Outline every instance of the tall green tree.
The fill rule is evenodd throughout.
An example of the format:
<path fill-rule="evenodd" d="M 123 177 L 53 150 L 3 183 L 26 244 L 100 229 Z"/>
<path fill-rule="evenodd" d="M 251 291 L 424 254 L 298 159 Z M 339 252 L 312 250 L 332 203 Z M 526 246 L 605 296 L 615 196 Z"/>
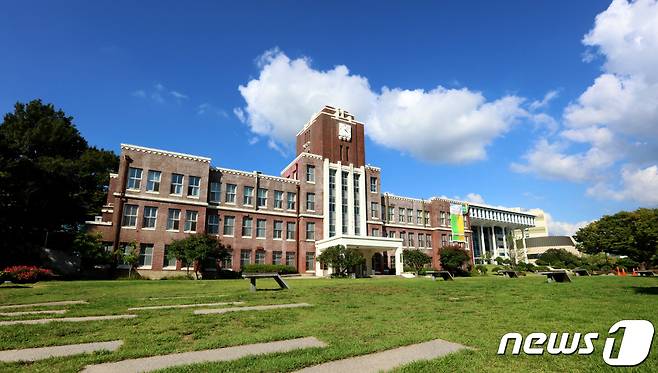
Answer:
<path fill-rule="evenodd" d="M 50 104 L 45 104 L 37 99 L 25 104 L 17 102 L 13 112 L 5 115 L 0 127 L 0 265 L 36 262 L 38 258 L 38 249 L 45 244 L 49 233 L 63 231 L 76 232 L 88 217 L 101 208 L 110 172 L 118 169 L 118 157 L 110 151 L 90 147 L 73 123 L 73 118 Z"/>
<path fill-rule="evenodd" d="M 607 215 L 596 221 L 578 230 L 574 237 L 578 244 L 577 247 L 580 251 L 591 254 L 603 252 L 610 254 L 626 256 L 639 263 L 642 269 L 651 263 L 655 263 L 658 258 L 658 209 L 641 208 L 632 212 L 623 211 L 612 215 Z"/>
<path fill-rule="evenodd" d="M 411 249 L 405 249 L 403 252 L 403 264 L 413 269 L 416 274 L 427 264 L 431 264 L 431 257 L 423 252 L 419 250 Z"/>
<path fill-rule="evenodd" d="M 442 269 L 446 270 L 454 274 L 456 273 L 467 272 L 470 265 L 470 257 L 469 253 L 458 245 L 448 245 L 440 248 L 440 261 Z"/>
<path fill-rule="evenodd" d="M 330 266 L 333 271 L 333 275 L 341 277 L 353 273 L 361 266 L 365 265 L 365 259 L 361 253 L 356 249 L 348 248 L 342 245 L 336 245 L 326 249 L 316 258 L 321 264 Z"/>
<path fill-rule="evenodd" d="M 186 267 L 189 273 L 189 266 L 193 266 L 196 278 L 199 279 L 199 274 L 202 269 L 202 265 L 207 259 L 212 258 L 217 261 L 225 261 L 231 256 L 226 247 L 222 244 L 215 237 L 205 234 L 194 234 L 182 239 L 172 241 L 168 248 L 168 252 L 169 259 L 175 259 L 180 260 L 182 264 Z"/>

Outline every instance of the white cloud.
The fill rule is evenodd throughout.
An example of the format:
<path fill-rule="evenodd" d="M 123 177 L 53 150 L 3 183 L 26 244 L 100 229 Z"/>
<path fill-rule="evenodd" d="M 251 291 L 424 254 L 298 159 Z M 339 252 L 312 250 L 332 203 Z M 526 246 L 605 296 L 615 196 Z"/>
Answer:
<path fill-rule="evenodd" d="M 187 99 L 190 98 L 186 95 L 177 91 L 173 90 L 171 90 L 170 93 L 173 97 L 179 100 Z"/>
<path fill-rule="evenodd" d="M 189 98 L 190 97 L 178 91 L 174 90 L 168 90 L 164 85 L 160 83 L 155 83 L 151 89 L 139 89 L 133 92 L 132 95 L 139 98 L 144 99 L 148 98 L 153 101 L 161 104 L 166 102 L 168 98 L 174 97 L 175 101 L 180 103 L 181 101 Z"/>
<path fill-rule="evenodd" d="M 655 165 L 644 168 L 638 168 L 628 165 L 622 169 L 620 185 L 616 188 L 611 187 L 603 183 L 599 183 L 588 189 L 587 194 L 597 198 L 611 198 L 615 200 L 635 200 L 643 204 L 650 205 L 658 205 L 658 166 Z"/>
<path fill-rule="evenodd" d="M 529 109 L 533 111 L 541 109 L 546 108 L 552 100 L 558 97 L 559 93 L 557 90 L 552 90 L 547 92 L 542 100 L 536 100 L 530 103 L 529 108 Z"/>
<path fill-rule="evenodd" d="M 658 197 L 647 196 L 647 191 L 655 191 L 655 166 L 646 167 L 658 163 L 658 67 L 658 2 L 654 0 L 639 0 L 632 2 L 624 0 L 614 0 L 608 9 L 598 15 L 593 28 L 583 38 L 583 44 L 589 48 L 585 53 L 586 61 L 592 61 L 596 55 L 604 57 L 603 73 L 573 102 L 566 107 L 563 114 L 564 128 L 557 133 L 558 139 L 551 142 L 544 140 L 539 142 L 525 156 L 526 164 L 512 164 L 512 169 L 521 172 L 534 173 L 541 177 L 552 178 L 564 178 L 574 181 L 585 181 L 593 183 L 586 194 L 621 200 L 630 200 L 653 205 L 658 204 Z M 601 175 L 620 174 L 618 187 L 610 187 L 611 180 L 605 180 Z M 622 169 L 618 168 L 620 163 L 627 163 Z"/>
<path fill-rule="evenodd" d="M 521 108 L 522 98 L 515 96 L 506 96 L 494 101 L 487 101 L 481 93 L 465 89 L 448 89 L 440 86 L 428 91 L 420 89 L 383 88 L 379 94 L 371 89 L 367 78 L 349 73 L 347 66 L 341 65 L 325 71 L 314 69 L 307 58 L 291 59 L 279 50 L 273 50 L 265 53 L 258 61 L 260 72 L 258 77 L 238 87 L 247 105 L 243 108 L 235 108 L 234 113 L 242 121 L 248 124 L 253 133 L 267 137 L 281 149 L 288 148 L 297 133 L 313 114 L 327 104 L 345 109 L 366 122 L 366 134 L 376 142 L 427 161 L 456 163 L 485 159 L 486 147 L 496 138 L 508 131 L 517 119 L 527 116 L 527 112 Z"/>
<path fill-rule="evenodd" d="M 224 110 L 217 107 L 209 103 L 203 103 L 197 106 L 197 115 L 213 114 L 219 116 L 223 118 L 228 118 L 228 113 Z"/>
<path fill-rule="evenodd" d="M 485 203 L 484 199 L 480 194 L 474 193 L 468 193 L 466 196 L 466 201 L 468 202 L 484 204 Z"/>
<path fill-rule="evenodd" d="M 549 231 L 549 235 L 554 236 L 573 236 L 579 228 L 581 228 L 589 224 L 589 221 L 582 221 L 574 223 L 555 221 L 549 220 L 548 229 Z"/>

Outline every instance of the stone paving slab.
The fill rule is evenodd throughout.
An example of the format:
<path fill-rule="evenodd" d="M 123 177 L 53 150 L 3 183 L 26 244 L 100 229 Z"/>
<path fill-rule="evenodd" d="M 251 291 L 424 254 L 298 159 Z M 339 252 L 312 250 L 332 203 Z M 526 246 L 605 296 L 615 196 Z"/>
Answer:
<path fill-rule="evenodd" d="M 295 373 L 323 373 L 330 372 L 353 373 L 375 373 L 383 371 L 388 371 L 406 364 L 421 360 L 428 360 L 437 358 L 468 348 L 462 345 L 438 339 L 431 341 L 397 348 L 385 351 L 329 362 L 299 370 Z"/>
<path fill-rule="evenodd" d="M 54 310 L 32 311 L 10 312 L 0 312 L 0 316 L 19 316 L 28 315 L 49 314 L 63 314 L 67 312 L 67 310 L 63 309 L 65 310 Z"/>
<path fill-rule="evenodd" d="M 276 309 L 289 308 L 308 307 L 313 305 L 306 303 L 296 303 L 294 304 L 289 304 L 267 305 L 258 306 L 238 307 L 229 308 L 213 309 L 209 309 L 195 310 L 194 313 L 196 315 L 217 314 L 221 314 L 230 312 L 247 311 L 256 311 Z"/>
<path fill-rule="evenodd" d="M 156 300 L 177 299 L 182 299 L 197 298 L 218 297 L 223 297 L 228 296 L 225 294 L 220 294 L 216 295 L 197 295 L 181 296 L 161 297 L 152 297 L 144 298 L 145 299 L 152 300 Z"/>
<path fill-rule="evenodd" d="M 23 324 L 46 324 L 52 322 L 75 322 L 96 321 L 107 320 L 124 319 L 128 319 L 137 317 L 137 315 L 125 314 L 123 315 L 117 315 L 95 316 L 80 317 L 58 318 L 41 319 L 21 320 L 4 321 L 0 321 L 0 326 L 14 325 Z"/>
<path fill-rule="evenodd" d="M 208 350 L 188 352 L 134 359 L 127 360 L 111 363 L 107 363 L 87 366 L 82 372 L 87 373 L 111 373 L 115 372 L 128 373 L 146 372 L 178 366 L 210 362 L 216 362 L 236 360 L 242 357 L 272 353 L 288 352 L 293 350 L 318 347 L 326 347 L 325 343 L 313 337 L 302 338 L 272 342 L 254 344 L 230 347 Z"/>
<path fill-rule="evenodd" d="M 24 304 L 20 304 L 6 305 L 0 306 L 0 309 L 17 308 L 35 307 L 42 306 L 56 306 L 67 305 L 84 304 L 88 304 L 88 302 L 83 300 L 75 300 L 71 301 L 62 301 L 48 302 L 40 303 Z"/>
<path fill-rule="evenodd" d="M 211 306 L 234 305 L 244 304 L 244 302 L 221 302 L 217 303 L 202 303 L 196 304 L 174 305 L 170 305 L 148 306 L 128 308 L 129 311 L 140 310 L 152 310 L 163 309 L 186 308 L 202 307 Z"/>
<path fill-rule="evenodd" d="M 122 345 L 124 341 L 118 340 L 114 341 L 66 345 L 37 348 L 20 349 L 0 351 L 0 361 L 4 362 L 33 361 L 47 359 L 53 357 L 58 357 L 69 356 L 98 351 L 117 351 Z"/>

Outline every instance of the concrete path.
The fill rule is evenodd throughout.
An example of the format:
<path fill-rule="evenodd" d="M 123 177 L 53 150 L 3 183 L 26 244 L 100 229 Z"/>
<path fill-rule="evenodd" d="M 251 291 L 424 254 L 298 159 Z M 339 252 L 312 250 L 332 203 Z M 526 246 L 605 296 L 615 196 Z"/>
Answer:
<path fill-rule="evenodd" d="M 42 306 L 56 306 L 67 305 L 82 304 L 86 304 L 89 302 L 82 300 L 75 300 L 73 301 L 60 301 L 40 303 L 26 304 L 20 304 L 8 305 L 0 306 L 0 309 L 17 308 L 35 307 Z"/>
<path fill-rule="evenodd" d="M 0 361 L 5 362 L 34 361 L 46 359 L 53 357 L 61 357 L 106 350 L 107 351 L 115 351 L 119 349 L 123 343 L 120 339 L 115 341 L 92 343 L 76 344 L 46 347 L 0 351 Z"/>
<path fill-rule="evenodd" d="M 314 366 L 297 371 L 297 373 L 321 373 L 330 372 L 353 373 L 375 373 L 383 371 L 388 371 L 401 366 L 415 361 L 435 359 L 460 350 L 466 348 L 466 346 L 437 339 L 431 341 L 402 347 L 375 353 L 326 363 Z"/>
<path fill-rule="evenodd" d="M 0 316 L 19 316 L 28 315 L 49 314 L 63 314 L 67 312 L 67 310 L 63 309 L 65 310 L 53 310 L 33 311 L 11 312 L 0 312 Z"/>
<path fill-rule="evenodd" d="M 312 304 L 302 303 L 297 303 L 295 304 L 289 304 L 269 305 L 257 306 L 239 307 L 229 308 L 213 309 L 209 309 L 195 310 L 194 313 L 196 315 L 217 314 L 221 314 L 230 312 L 245 311 L 255 311 L 277 309 L 285 308 L 289 308 L 308 307 Z"/>
<path fill-rule="evenodd" d="M 217 295 L 199 295 L 181 296 L 161 297 L 149 297 L 144 299 L 152 300 L 156 300 L 177 299 L 182 299 L 197 298 L 218 297 L 223 297 L 228 296 L 225 294 L 221 294 Z"/>
<path fill-rule="evenodd" d="M 44 319 L 20 320 L 4 321 L 0 321 L 0 326 L 14 325 L 21 324 L 46 324 L 52 322 L 75 322 L 96 321 L 107 320 L 124 319 L 128 319 L 137 317 L 137 315 L 124 314 L 124 315 L 91 316 L 85 317 L 54 318 Z"/>
<path fill-rule="evenodd" d="M 236 360 L 248 356 L 286 352 L 299 349 L 318 347 L 326 347 L 325 343 L 313 337 L 303 338 L 265 343 L 254 344 L 208 350 L 180 353 L 127 360 L 111 363 L 107 363 L 87 366 L 82 372 L 87 373 L 101 373 L 120 372 L 124 373 L 137 372 L 147 372 L 177 366 L 209 362 L 216 362 Z"/>
<path fill-rule="evenodd" d="M 162 309 L 185 308 L 201 307 L 210 306 L 234 305 L 244 304 L 244 302 L 222 302 L 218 303 L 201 303 L 197 304 L 175 305 L 168 305 L 150 306 L 138 307 L 128 308 L 129 311 L 140 310 L 151 310 Z"/>

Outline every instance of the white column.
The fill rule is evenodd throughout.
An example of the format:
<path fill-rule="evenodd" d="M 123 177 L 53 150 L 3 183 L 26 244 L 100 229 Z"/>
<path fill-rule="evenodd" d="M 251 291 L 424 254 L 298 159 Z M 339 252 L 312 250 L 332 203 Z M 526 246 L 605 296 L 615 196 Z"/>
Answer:
<path fill-rule="evenodd" d="M 348 235 L 355 235 L 355 224 L 354 219 L 355 221 L 354 210 L 354 184 L 353 180 L 354 176 L 354 166 L 350 162 L 350 168 L 347 181 L 348 181 L 347 194 L 348 192 Z"/>
<path fill-rule="evenodd" d="M 495 227 L 493 224 L 491 227 L 491 232 L 492 252 L 492 260 L 496 258 L 498 255 L 497 244 L 495 234 Z"/>
<path fill-rule="evenodd" d="M 507 246 L 506 237 L 506 233 L 504 225 L 502 228 L 503 238 L 504 251 L 509 259 L 510 256 L 509 251 Z"/>
<path fill-rule="evenodd" d="M 367 219 L 366 196 L 366 180 L 365 166 L 360 166 L 361 174 L 359 180 L 359 189 L 360 193 L 359 197 L 360 213 L 360 232 L 362 236 L 367 236 Z"/>
<path fill-rule="evenodd" d="M 481 247 L 481 251 L 480 255 L 484 260 L 484 256 L 485 258 L 487 252 L 486 250 L 485 239 L 484 234 L 483 225 L 481 225 L 479 226 L 480 230 L 480 235 Z"/>
<path fill-rule="evenodd" d="M 336 236 L 342 236 L 343 233 L 342 228 L 342 169 L 341 162 L 337 162 L 338 168 L 336 175 L 336 202 L 335 200 L 336 206 Z"/>
<path fill-rule="evenodd" d="M 316 247 L 315 256 L 315 276 L 320 277 L 324 276 L 323 275 L 323 271 L 320 264 L 317 260 L 318 256 L 321 254 L 321 250 Z"/>
<path fill-rule="evenodd" d="M 325 239 L 329 238 L 329 159 L 325 158 L 323 162 L 323 217 L 323 238 Z"/>
<path fill-rule="evenodd" d="M 396 275 L 401 275 L 403 271 L 403 267 L 402 254 L 403 250 L 401 244 L 395 251 L 395 267 Z"/>

